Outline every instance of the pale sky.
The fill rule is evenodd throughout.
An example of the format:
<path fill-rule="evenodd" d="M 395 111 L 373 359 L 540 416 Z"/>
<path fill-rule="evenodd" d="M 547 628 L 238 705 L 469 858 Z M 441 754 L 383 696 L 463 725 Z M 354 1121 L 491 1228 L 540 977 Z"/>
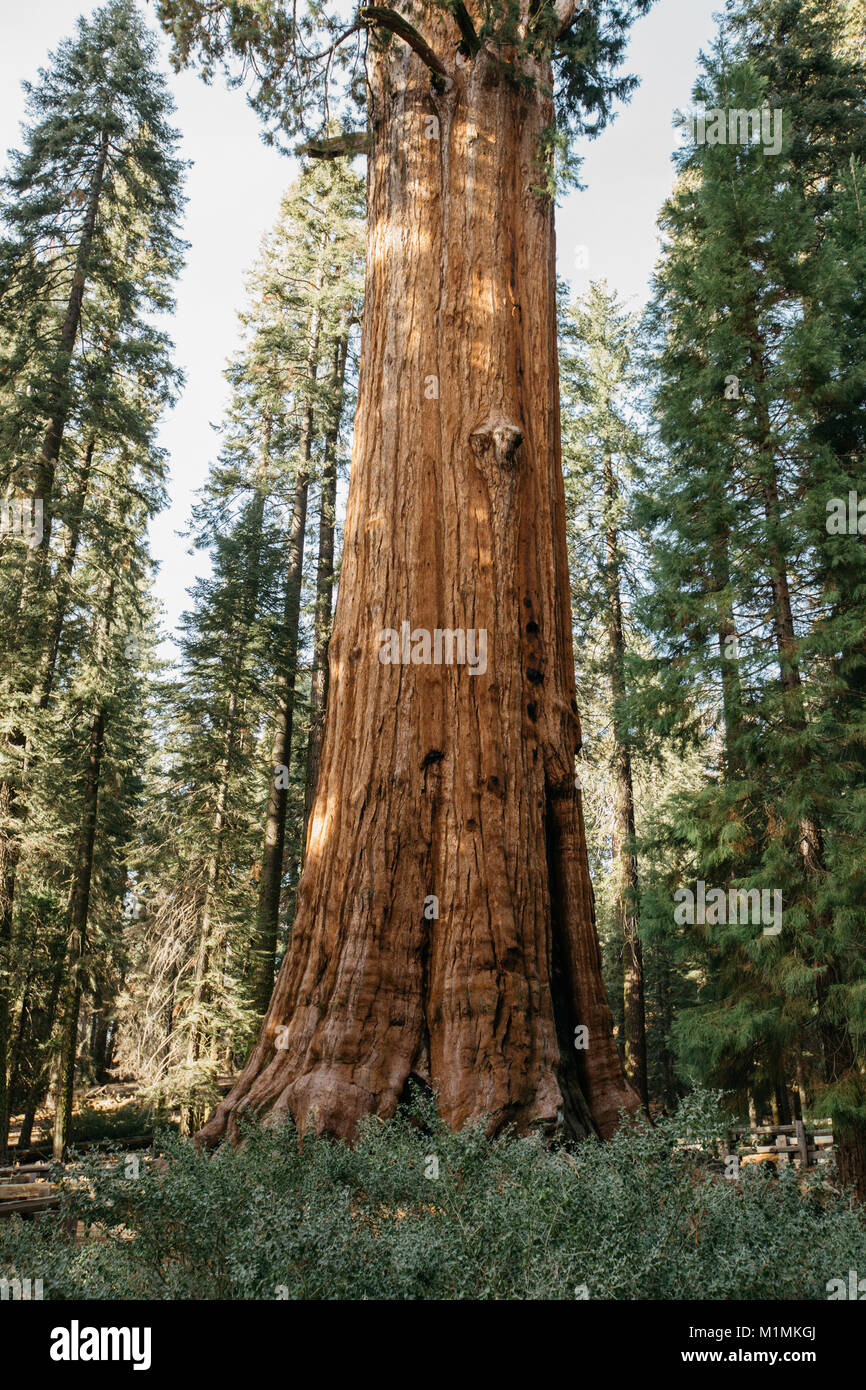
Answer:
<path fill-rule="evenodd" d="M 157 587 L 169 633 L 187 604 L 186 590 L 207 560 L 186 554 L 186 543 L 175 534 L 188 520 L 191 502 L 217 450 L 212 425 L 219 421 L 227 396 L 222 370 L 237 341 L 237 312 L 243 303 L 243 281 L 263 235 L 275 219 L 281 194 L 296 175 L 296 163 L 262 144 L 259 124 L 240 91 L 228 91 L 220 79 L 208 88 L 195 74 L 168 75 L 178 110 L 173 122 L 182 132 L 181 158 L 193 162 L 187 176 L 188 203 L 182 232 L 191 247 L 177 291 L 177 312 L 166 325 L 176 344 L 176 358 L 188 381 L 180 402 L 165 420 L 159 437 L 171 456 L 170 506 L 151 527 L 151 550 L 160 564 Z M 708 46 L 714 31 L 712 13 L 721 8 L 721 0 L 658 0 L 655 8 L 634 28 L 626 70 L 642 75 L 641 86 L 610 128 L 584 149 L 583 192 L 569 194 L 557 212 L 558 270 L 578 289 L 601 277 L 636 306 L 644 300 L 657 249 L 655 218 L 672 184 L 671 154 L 680 142 L 672 123 L 674 110 L 689 106 L 699 50 Z M 34 79 L 49 50 L 74 31 L 77 17 L 99 8 L 99 0 L 3 0 L 0 21 L 0 159 L 20 141 L 19 124 L 24 113 L 21 80 Z"/>

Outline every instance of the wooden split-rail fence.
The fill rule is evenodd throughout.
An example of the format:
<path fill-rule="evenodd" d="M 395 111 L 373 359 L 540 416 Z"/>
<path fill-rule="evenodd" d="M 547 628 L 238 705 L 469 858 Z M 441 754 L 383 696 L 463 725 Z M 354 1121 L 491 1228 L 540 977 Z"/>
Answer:
<path fill-rule="evenodd" d="M 0 1216 L 19 1214 L 32 1214 L 57 1207 L 59 1202 L 54 1186 L 50 1181 L 51 1165 L 37 1163 L 0 1168 Z"/>
<path fill-rule="evenodd" d="M 792 1124 L 776 1124 L 741 1128 L 728 1131 L 729 1154 L 739 1156 L 741 1164 L 779 1163 L 782 1158 L 797 1162 L 804 1169 L 829 1157 L 833 1149 L 832 1121 L 828 1121 L 796 1122 Z"/>
<path fill-rule="evenodd" d="M 19 1153 L 13 1149 L 17 1162 L 11 1166 L 0 1167 L 0 1218 L 17 1214 L 27 1216 L 58 1208 L 59 1200 L 56 1178 L 58 1173 L 65 1165 L 51 1161 L 51 1144 L 33 1146 Z M 73 1144 L 76 1153 L 88 1152 L 109 1146 L 115 1148 L 115 1154 L 107 1157 L 109 1162 L 117 1162 L 118 1158 L 127 1153 L 150 1149 L 154 1141 L 153 1133 L 115 1139 L 110 1138 L 85 1141 Z M 217 1089 L 225 1095 L 233 1083 L 231 1078 L 220 1078 L 217 1082 Z M 133 1091 L 134 1087 L 121 1086 L 110 1089 L 117 1091 Z"/>
<path fill-rule="evenodd" d="M 68 1165 L 48 1161 L 47 1153 L 41 1161 L 22 1163 L 0 1168 L 0 1218 L 17 1214 L 29 1216 L 59 1207 L 58 1173 Z M 151 1148 L 153 1144 L 153 1135 L 144 1135 L 122 1140 L 120 1153 L 106 1154 L 106 1162 L 111 1165 L 124 1162 L 126 1153 Z M 98 1151 L 107 1141 L 92 1141 L 75 1146 L 78 1151 Z"/>

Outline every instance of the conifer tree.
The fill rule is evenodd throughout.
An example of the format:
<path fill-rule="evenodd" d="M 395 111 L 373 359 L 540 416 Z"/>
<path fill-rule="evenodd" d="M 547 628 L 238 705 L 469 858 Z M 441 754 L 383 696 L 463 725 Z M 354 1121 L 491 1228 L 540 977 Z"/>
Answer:
<path fill-rule="evenodd" d="M 321 539 L 314 643 L 316 719 L 320 723 L 324 704 L 321 672 L 330 624 L 330 590 L 333 568 L 329 513 L 335 505 L 336 453 L 345 402 L 345 366 L 350 324 L 359 315 L 363 185 L 349 167 L 340 162 L 308 169 L 298 187 L 284 202 L 278 232 L 268 245 L 265 294 L 271 294 L 284 313 L 285 347 L 295 375 L 293 397 L 297 434 L 294 469 L 295 479 L 289 532 L 283 621 L 278 643 L 274 731 L 256 930 L 257 950 L 255 997 L 259 1018 L 264 1017 L 273 991 L 280 899 L 284 870 L 289 768 L 291 758 L 308 491 L 314 468 L 314 446 L 319 439 L 321 476 L 320 507 L 325 528 Z"/>
<path fill-rule="evenodd" d="M 718 748 L 716 774 L 703 795 L 683 807 L 682 831 L 695 850 L 697 876 L 725 890 L 781 893 L 782 923 L 759 932 L 712 910 L 701 933 L 711 950 L 702 1008 L 683 1018 L 685 1040 L 715 1076 L 761 1077 L 772 1092 L 783 1092 L 807 1051 L 824 1056 L 811 1085 L 836 1121 L 838 1162 L 843 1179 L 866 1191 L 866 1116 L 860 1066 L 864 1041 L 856 999 L 864 964 L 849 847 L 858 830 L 860 795 L 854 761 L 826 759 L 827 746 L 849 747 L 862 727 L 855 631 L 863 627 L 861 556 L 854 546 L 834 547 L 825 525 L 827 500 L 854 468 L 863 398 L 862 336 L 856 348 L 851 330 L 862 312 L 853 284 L 862 264 L 863 227 L 854 214 L 866 134 L 864 67 L 844 54 L 837 7 L 820 8 L 801 0 L 737 4 L 694 93 L 707 107 L 706 139 L 684 149 L 677 188 L 661 219 L 668 241 L 658 275 L 657 322 L 661 334 L 659 416 L 668 461 L 651 509 L 659 529 L 655 552 L 653 612 L 669 668 L 659 685 L 658 715 L 700 729 Z M 763 138 L 747 143 L 730 139 L 730 113 L 762 112 L 779 111 L 786 125 L 781 150 Z M 834 720 L 833 705 L 847 707 L 848 737 Z"/>
<path fill-rule="evenodd" d="M 227 368 L 231 397 L 218 458 L 194 511 L 192 531 L 196 546 L 211 553 L 211 573 L 192 590 L 193 605 L 182 621 L 180 674 L 164 691 L 163 770 L 153 783 L 156 807 L 150 821 L 175 825 L 175 836 L 160 833 L 143 876 L 143 891 L 170 934 L 180 933 L 178 954 L 165 978 L 165 1013 L 172 1034 L 156 1069 L 163 1091 L 185 1100 L 185 1124 L 195 1124 L 219 1063 L 231 1065 L 247 1046 L 250 1028 L 270 997 L 284 909 L 286 830 L 298 679 L 303 658 L 304 549 L 308 525 L 308 494 L 318 489 L 321 532 L 313 652 L 326 650 L 332 585 L 337 472 L 346 417 L 348 344 L 360 297 L 362 183 L 348 166 L 338 162 L 306 168 L 284 199 L 276 226 L 265 238 L 248 283 L 249 302 L 241 315 L 242 344 Z M 294 739 L 304 789 L 303 739 Z M 153 942 L 144 949 L 163 952 L 165 943 Z"/>
<path fill-rule="evenodd" d="M 140 394 L 164 401 L 171 375 L 164 339 L 152 325 L 152 313 L 167 308 L 181 250 L 176 234 L 181 174 L 165 83 L 155 66 L 155 40 L 143 25 L 132 0 L 112 0 L 56 51 L 50 66 L 28 90 L 31 122 L 3 186 L 0 255 L 0 384 L 3 405 L 0 460 L 7 509 L 32 517 L 29 535 L 5 527 L 0 565 L 0 605 L 4 614 L 1 682 L 5 709 L 0 786 L 0 1147 L 4 1147 L 8 1120 L 7 1055 L 10 1016 L 9 973 L 14 930 L 15 883 L 30 802 L 31 769 L 41 753 L 41 722 L 49 700 L 95 456 L 103 450 L 110 456 L 120 427 L 133 439 L 152 428 L 147 408 L 139 425 L 123 384 L 131 381 Z M 55 545 L 56 522 L 65 522 L 65 537 Z"/>
<path fill-rule="evenodd" d="M 574 304 L 563 318 L 561 358 L 563 415 L 563 464 L 575 556 L 572 585 L 576 611 L 579 686 L 602 678 L 606 694 L 605 714 L 610 723 L 613 794 L 611 852 L 615 867 L 615 911 L 623 971 L 623 1018 L 625 1075 L 648 1105 L 644 968 L 639 923 L 639 888 L 630 720 L 627 704 L 627 639 L 625 606 L 632 563 L 623 531 L 627 523 L 628 490 L 642 446 L 634 416 L 637 404 L 636 325 L 604 284 L 593 283 L 584 301 Z"/>

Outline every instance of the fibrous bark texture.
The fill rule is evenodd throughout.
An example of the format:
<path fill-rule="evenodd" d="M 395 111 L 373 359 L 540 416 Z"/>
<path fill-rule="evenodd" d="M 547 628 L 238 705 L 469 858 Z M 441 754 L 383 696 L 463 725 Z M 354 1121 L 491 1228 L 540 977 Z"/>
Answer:
<path fill-rule="evenodd" d="M 539 135 L 552 122 L 547 71 L 526 67 L 535 88 L 521 86 L 505 60 L 482 49 L 444 84 L 398 39 L 372 41 L 368 251 L 360 387 L 323 749 L 293 935 L 260 1037 L 244 1072 L 199 1137 L 213 1143 L 248 1110 L 352 1138 L 363 1114 L 392 1115 L 413 1073 L 436 1088 L 440 1113 L 453 1128 L 485 1116 L 491 1134 L 509 1123 L 611 1133 L 620 1107 L 636 1109 L 636 1097 L 623 1080 L 603 985 L 574 756 L 581 738 L 575 696 L 560 450 L 552 203 L 540 194 Z M 433 48 L 453 55 L 456 35 L 445 16 L 424 25 Z M 388 629 L 396 633 L 400 659 L 383 662 Z M 465 660 L 458 637 L 435 644 L 436 629 L 465 634 Z"/>

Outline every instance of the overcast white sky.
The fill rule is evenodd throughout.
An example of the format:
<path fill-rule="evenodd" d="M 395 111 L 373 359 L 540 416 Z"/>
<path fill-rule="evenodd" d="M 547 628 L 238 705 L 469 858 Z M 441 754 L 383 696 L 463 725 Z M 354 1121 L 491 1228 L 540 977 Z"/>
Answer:
<path fill-rule="evenodd" d="M 227 91 L 221 81 L 207 88 L 195 74 L 169 75 L 178 111 L 174 122 L 183 134 L 181 157 L 192 162 L 187 181 L 188 204 L 183 234 L 191 246 L 177 295 L 178 306 L 170 327 L 187 383 L 182 399 L 163 425 L 160 437 L 171 457 L 170 507 L 153 523 L 150 545 L 161 566 L 157 584 L 169 632 L 186 604 L 186 590 L 205 561 L 189 554 L 176 532 L 186 524 L 193 495 L 202 482 L 216 447 L 211 425 L 219 420 L 225 399 L 222 367 L 235 346 L 244 279 L 263 233 L 274 221 L 282 192 L 295 175 L 295 164 L 262 144 L 258 123 L 239 91 Z M 671 121 L 675 110 L 689 105 L 699 49 L 708 45 L 714 30 L 712 15 L 722 0 L 658 0 L 654 10 L 634 27 L 627 70 L 641 74 L 641 86 L 606 133 L 584 148 L 583 192 L 570 194 L 558 212 L 558 270 L 578 287 L 603 276 L 625 297 L 642 302 L 656 256 L 655 218 L 672 182 L 671 154 L 679 142 Z M 77 16 L 95 11 L 100 0 L 3 0 L 0 21 L 0 156 L 18 144 L 23 109 L 22 80 L 33 78 L 57 42 L 74 31 Z M 588 270 L 577 269 L 578 247 L 587 248 Z"/>

